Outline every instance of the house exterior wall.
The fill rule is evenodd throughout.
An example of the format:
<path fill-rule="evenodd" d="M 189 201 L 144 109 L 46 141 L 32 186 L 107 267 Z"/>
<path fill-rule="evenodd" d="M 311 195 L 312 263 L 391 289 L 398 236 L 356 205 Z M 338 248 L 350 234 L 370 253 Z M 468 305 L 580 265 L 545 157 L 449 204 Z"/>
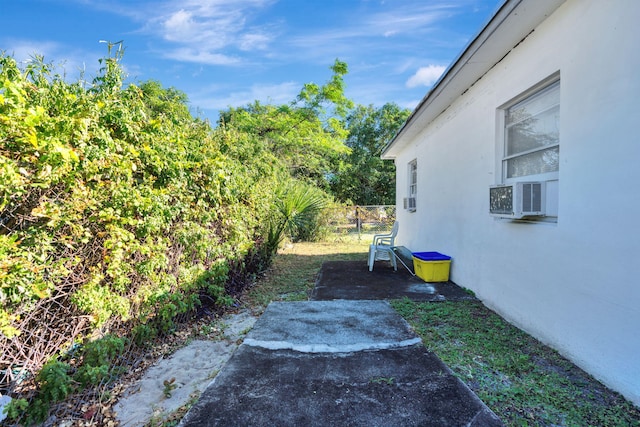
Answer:
<path fill-rule="evenodd" d="M 640 29 L 636 21 L 640 14 L 640 2 L 633 0 L 600 1 L 568 0 L 425 129 L 396 157 L 399 233 L 397 241 L 414 252 L 435 250 L 452 256 L 451 280 L 474 291 L 484 303 L 521 328 L 555 348 L 591 374 L 640 405 L 640 143 L 638 139 L 640 120 Z M 501 146 L 498 108 L 557 72 L 560 76 L 560 155 L 557 223 L 525 223 L 492 218 L 489 214 L 489 186 L 501 182 Z M 407 192 L 407 164 L 417 160 L 417 211 L 409 212 L 400 209 Z"/>

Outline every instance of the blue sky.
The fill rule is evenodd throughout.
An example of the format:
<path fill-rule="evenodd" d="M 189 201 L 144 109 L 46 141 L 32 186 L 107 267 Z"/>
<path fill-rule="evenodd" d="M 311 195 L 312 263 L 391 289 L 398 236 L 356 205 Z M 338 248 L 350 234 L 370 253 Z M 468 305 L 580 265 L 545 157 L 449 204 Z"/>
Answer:
<path fill-rule="evenodd" d="M 174 87 L 188 94 L 192 111 L 215 121 L 220 110 L 245 105 L 255 100 L 265 103 L 287 103 L 294 99 L 304 83 L 313 82 L 321 84 L 331 77 L 330 67 L 336 58 L 348 63 L 349 73 L 345 78 L 347 96 L 357 103 L 379 105 L 390 102 L 413 109 L 439 76 L 494 13 L 502 0 L 133 0 L 0 0 L 3 22 L 0 28 L 0 50 L 24 62 L 35 54 L 44 55 L 45 61 L 59 65 L 70 79 L 77 79 L 82 69 L 88 81 L 97 74 L 98 59 L 107 55 L 107 45 L 103 41 L 117 42 L 122 40 L 125 50 L 123 65 L 131 81 L 159 80 L 165 87 Z"/>

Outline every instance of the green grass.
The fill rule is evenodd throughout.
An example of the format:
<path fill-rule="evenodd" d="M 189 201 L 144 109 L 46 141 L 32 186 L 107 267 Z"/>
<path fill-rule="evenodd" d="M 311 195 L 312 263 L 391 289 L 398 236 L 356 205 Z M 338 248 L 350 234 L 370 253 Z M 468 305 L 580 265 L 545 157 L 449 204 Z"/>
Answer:
<path fill-rule="evenodd" d="M 620 395 L 610 390 L 556 352 L 507 322 L 478 301 L 427 303 L 416 303 L 405 299 L 392 302 L 393 307 L 410 323 L 421 337 L 426 347 L 438 355 L 507 425 L 580 426 L 640 426 L 640 411 Z"/>
<path fill-rule="evenodd" d="M 279 251 L 271 267 L 254 287 L 247 292 L 243 299 L 244 303 L 255 311 L 260 312 L 272 301 L 295 301 L 308 300 L 323 262 L 339 260 L 361 260 L 368 249 L 369 239 L 345 238 L 344 239 L 327 242 L 313 243 L 299 243 L 288 245 Z"/>
<path fill-rule="evenodd" d="M 410 323 L 423 340 L 425 347 L 437 354 L 508 426 L 640 426 L 640 410 L 617 393 L 610 390 L 553 350 L 512 325 L 477 301 L 420 303 L 405 299 L 392 302 L 392 306 Z M 299 243 L 282 250 L 275 259 L 273 266 L 259 283 L 247 293 L 243 301 L 260 313 L 270 301 L 307 300 L 313 287 L 322 263 L 331 260 L 366 260 L 368 239 L 320 243 Z"/>

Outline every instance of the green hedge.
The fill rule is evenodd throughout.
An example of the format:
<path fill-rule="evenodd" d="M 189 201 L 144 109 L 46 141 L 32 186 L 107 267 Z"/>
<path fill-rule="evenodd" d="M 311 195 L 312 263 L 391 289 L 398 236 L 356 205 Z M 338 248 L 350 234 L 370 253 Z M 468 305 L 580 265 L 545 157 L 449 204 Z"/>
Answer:
<path fill-rule="evenodd" d="M 90 84 L 81 81 L 69 83 L 40 59 L 20 68 L 13 57 L 0 54 L 0 349 L 4 355 L 0 368 L 0 388 L 9 388 L 22 369 L 33 375 L 50 357 L 86 337 L 100 335 L 127 321 L 149 336 L 170 330 L 175 316 L 193 310 L 203 298 L 223 306 L 232 300 L 226 289 L 230 273 L 236 277 L 248 268 L 244 261 L 251 258 L 250 268 L 264 268 L 261 245 L 274 212 L 274 184 L 290 180 L 285 167 L 251 135 L 223 127 L 212 129 L 208 122 L 190 115 L 184 94 L 172 89 L 165 89 L 157 82 L 124 85 L 119 52 L 102 60 L 101 74 Z M 56 339 L 45 337 L 54 330 Z"/>
<path fill-rule="evenodd" d="M 139 346 L 174 329 L 176 319 L 205 303 L 222 307 L 233 302 L 233 297 L 269 264 L 285 234 L 294 240 L 316 238 L 319 214 L 330 198 L 321 188 L 339 154 L 345 152 L 343 126 L 335 119 L 323 120 L 322 104 L 351 105 L 342 97 L 342 79 L 347 65 L 336 61 L 333 78 L 326 86 L 306 85 L 297 100 L 287 107 L 253 106 L 224 113 L 217 128 L 190 114 L 185 94 L 154 81 L 125 85 L 121 64 L 122 46 L 109 45 L 109 55 L 101 61 L 102 68 L 93 82 L 68 82 L 38 56 L 22 68 L 12 57 L 0 53 L 0 353 L 0 392 L 16 398 L 8 410 L 12 419 L 35 423 L 47 416 L 50 405 L 87 386 L 110 378 L 118 372 L 110 366 L 125 344 Z"/>

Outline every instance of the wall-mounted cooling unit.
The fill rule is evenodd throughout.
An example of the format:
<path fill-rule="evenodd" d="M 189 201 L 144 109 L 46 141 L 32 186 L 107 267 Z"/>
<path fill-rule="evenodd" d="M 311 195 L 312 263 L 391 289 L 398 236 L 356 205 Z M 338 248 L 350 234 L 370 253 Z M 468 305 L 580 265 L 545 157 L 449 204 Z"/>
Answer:
<path fill-rule="evenodd" d="M 407 197 L 403 199 L 403 203 L 404 209 L 413 212 L 416 210 L 416 198 L 414 197 Z"/>
<path fill-rule="evenodd" d="M 545 216 L 545 182 L 515 182 L 517 183 L 503 185 L 491 186 L 489 191 L 490 201 L 490 214 L 496 217 L 518 219 L 531 216 Z"/>

